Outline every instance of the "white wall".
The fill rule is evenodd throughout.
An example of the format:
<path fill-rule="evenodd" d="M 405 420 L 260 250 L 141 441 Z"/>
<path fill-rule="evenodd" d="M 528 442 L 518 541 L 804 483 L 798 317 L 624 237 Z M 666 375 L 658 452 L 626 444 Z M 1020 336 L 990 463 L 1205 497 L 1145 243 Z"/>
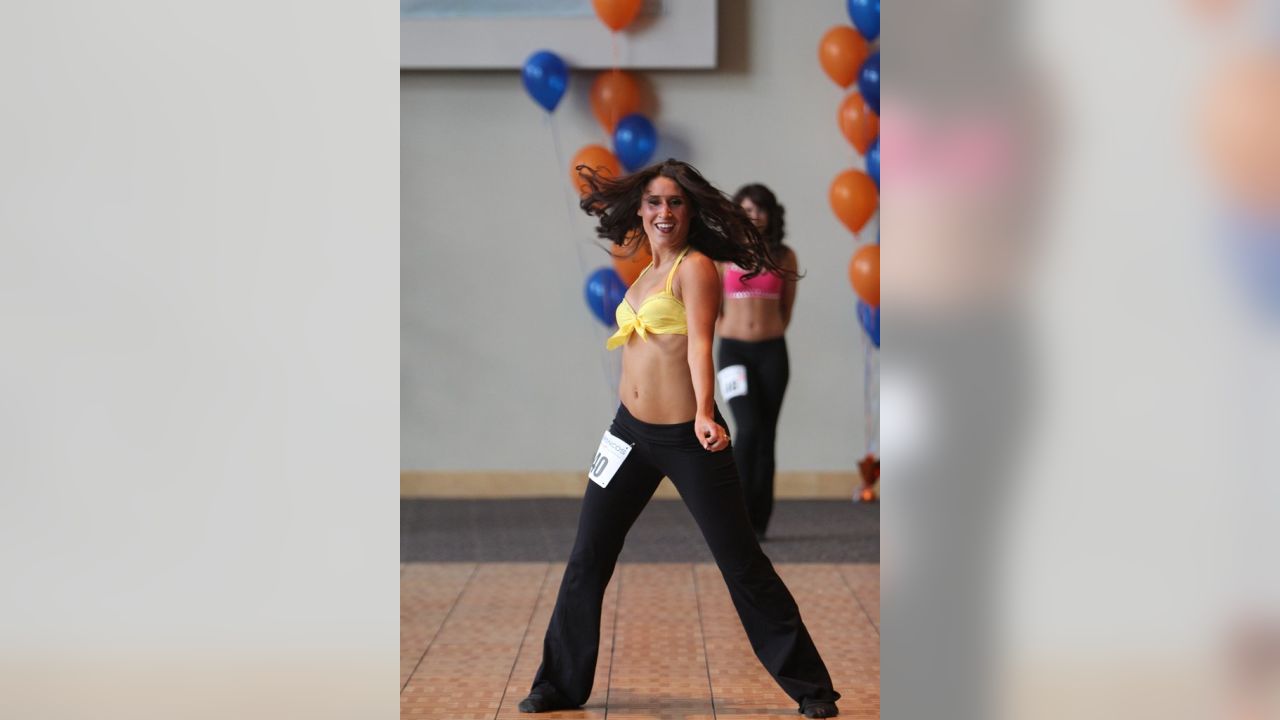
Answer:
<path fill-rule="evenodd" d="M 610 145 L 590 110 L 587 93 L 593 74 L 576 72 L 552 120 L 525 94 L 517 72 L 420 72 L 401 74 L 402 469 L 419 470 L 569 470 L 583 467 L 617 405 L 606 381 L 605 331 L 589 313 L 582 298 L 585 271 L 608 263 L 602 252 L 590 248 L 592 222 L 568 203 L 568 162 L 575 150 L 591 142 Z M 650 86 L 657 107 L 649 110 L 661 139 L 655 158 L 675 157 L 690 161 L 726 193 L 749 181 L 765 182 L 787 208 L 788 238 L 808 275 L 801 283 L 788 343 L 793 370 L 779 430 L 779 470 L 851 470 L 863 452 L 862 345 L 846 269 L 855 241 L 828 208 L 827 187 L 837 172 L 862 162 L 837 130 L 836 111 L 843 94 L 820 70 L 816 48 L 822 33 L 833 24 L 849 22 L 843 1 L 720 2 L 720 67 L 713 71 L 637 71 Z M 530 52 L 540 48 L 537 37 L 528 39 Z"/>

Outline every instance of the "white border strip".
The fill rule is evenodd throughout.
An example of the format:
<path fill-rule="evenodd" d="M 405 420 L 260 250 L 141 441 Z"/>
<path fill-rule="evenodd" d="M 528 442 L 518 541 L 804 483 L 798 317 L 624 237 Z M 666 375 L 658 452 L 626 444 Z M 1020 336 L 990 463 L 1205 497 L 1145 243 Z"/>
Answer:
<path fill-rule="evenodd" d="M 541 49 L 554 51 L 574 69 L 597 69 L 614 67 L 614 38 L 606 26 L 594 17 L 586 18 L 455 18 L 401 20 L 401 70 L 468 69 L 520 69 L 530 54 Z M 715 0 L 682 0 L 663 4 L 663 15 L 640 18 L 618 37 L 619 68 L 713 69 L 716 65 L 717 45 L 717 10 Z"/>

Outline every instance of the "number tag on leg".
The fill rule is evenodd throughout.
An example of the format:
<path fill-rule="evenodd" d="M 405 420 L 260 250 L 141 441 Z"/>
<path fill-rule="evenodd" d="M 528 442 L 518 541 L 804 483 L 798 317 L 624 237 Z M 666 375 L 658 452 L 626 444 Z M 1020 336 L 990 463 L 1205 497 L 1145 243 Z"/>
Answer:
<path fill-rule="evenodd" d="M 724 368 L 716 374 L 722 397 L 726 400 L 747 394 L 748 390 L 746 370 L 744 365 L 733 365 Z"/>
<path fill-rule="evenodd" d="M 588 472 L 589 479 L 603 488 L 607 485 L 632 449 L 633 445 L 626 442 L 606 431 Z"/>

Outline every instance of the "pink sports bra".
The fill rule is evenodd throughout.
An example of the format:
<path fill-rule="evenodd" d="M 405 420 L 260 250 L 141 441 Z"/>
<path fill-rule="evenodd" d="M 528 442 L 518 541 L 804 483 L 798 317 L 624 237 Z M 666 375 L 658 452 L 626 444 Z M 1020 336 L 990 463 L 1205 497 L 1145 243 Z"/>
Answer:
<path fill-rule="evenodd" d="M 783 278 L 768 271 L 748 280 L 742 278 L 747 272 L 733 264 L 726 264 L 724 275 L 724 293 L 727 298 L 752 298 L 781 299 L 783 284 Z"/>

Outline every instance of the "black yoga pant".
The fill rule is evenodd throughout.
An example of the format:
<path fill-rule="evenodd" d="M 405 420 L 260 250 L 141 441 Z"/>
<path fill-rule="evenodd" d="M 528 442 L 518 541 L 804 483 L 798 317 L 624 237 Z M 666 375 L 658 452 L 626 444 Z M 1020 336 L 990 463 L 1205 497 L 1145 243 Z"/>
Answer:
<path fill-rule="evenodd" d="M 729 451 L 709 452 L 695 439 L 693 422 L 659 425 L 640 422 L 621 405 L 609 432 L 634 446 L 605 489 L 589 481 L 582 505 L 577 534 L 544 641 L 543 660 L 533 683 L 534 692 L 549 686 L 574 706 L 585 704 L 591 693 L 597 659 L 603 598 L 627 532 L 651 498 L 664 474 L 671 479 L 696 521 L 714 557 L 755 654 L 783 690 L 799 703 L 804 699 L 830 701 L 840 698 L 802 620 L 796 602 L 759 546 L 747 516 L 733 456 Z"/>
<path fill-rule="evenodd" d="M 721 338 L 719 352 L 720 370 L 735 365 L 743 365 L 746 371 L 747 393 L 727 400 L 735 419 L 734 456 L 740 470 L 749 516 L 754 530 L 762 536 L 766 531 L 774 504 L 775 451 L 778 420 L 789 375 L 789 362 L 785 339 L 781 338 L 753 342 Z"/>

